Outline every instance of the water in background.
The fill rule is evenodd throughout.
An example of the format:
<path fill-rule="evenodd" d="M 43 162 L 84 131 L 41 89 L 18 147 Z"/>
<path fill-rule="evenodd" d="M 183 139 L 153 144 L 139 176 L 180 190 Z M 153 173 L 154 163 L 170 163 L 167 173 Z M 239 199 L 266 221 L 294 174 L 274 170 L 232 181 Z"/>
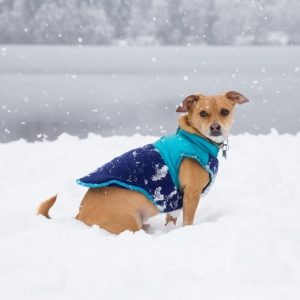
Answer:
<path fill-rule="evenodd" d="M 105 136 L 114 135 L 130 135 L 136 133 L 158 135 L 174 132 L 177 126 L 176 106 L 186 95 L 200 91 L 205 94 L 216 94 L 230 90 L 235 90 L 246 95 L 252 101 L 237 110 L 232 134 L 247 132 L 255 134 L 270 132 L 271 127 L 282 133 L 295 133 L 300 131 L 300 102 L 298 98 L 299 93 L 300 61 L 300 47 L 148 47 L 144 48 L 132 47 L 70 47 L 48 46 L 0 46 L 0 142 L 6 142 L 22 138 L 31 141 L 48 139 L 52 140 L 64 132 L 84 138 L 91 132 Z"/>

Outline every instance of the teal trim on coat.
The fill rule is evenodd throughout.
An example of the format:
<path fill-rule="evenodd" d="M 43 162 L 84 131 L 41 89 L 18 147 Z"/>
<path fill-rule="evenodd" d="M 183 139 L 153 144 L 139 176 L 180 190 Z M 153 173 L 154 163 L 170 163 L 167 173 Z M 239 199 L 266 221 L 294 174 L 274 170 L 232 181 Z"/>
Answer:
<path fill-rule="evenodd" d="M 79 179 L 79 180 L 76 181 L 79 185 L 90 188 L 98 188 L 105 187 L 113 185 L 116 185 L 127 189 L 136 191 L 141 193 L 152 202 L 154 202 L 154 200 L 152 196 L 144 189 L 140 187 L 133 185 L 129 185 L 131 184 L 124 183 L 118 180 L 111 180 L 104 183 L 88 183 L 84 182 Z"/>

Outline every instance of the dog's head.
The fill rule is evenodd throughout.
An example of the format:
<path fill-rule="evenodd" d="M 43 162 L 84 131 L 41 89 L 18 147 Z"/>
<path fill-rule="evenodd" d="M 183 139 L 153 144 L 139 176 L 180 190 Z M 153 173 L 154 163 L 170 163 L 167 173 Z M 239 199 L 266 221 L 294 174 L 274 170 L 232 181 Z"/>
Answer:
<path fill-rule="evenodd" d="M 216 143 L 221 143 L 228 138 L 233 119 L 233 113 L 236 104 L 242 104 L 249 101 L 247 98 L 238 92 L 231 91 L 222 95 L 212 96 L 207 96 L 199 94 L 190 95 L 183 100 L 182 105 L 177 108 L 176 112 L 187 112 L 189 116 L 187 116 L 189 125 L 202 135 Z"/>

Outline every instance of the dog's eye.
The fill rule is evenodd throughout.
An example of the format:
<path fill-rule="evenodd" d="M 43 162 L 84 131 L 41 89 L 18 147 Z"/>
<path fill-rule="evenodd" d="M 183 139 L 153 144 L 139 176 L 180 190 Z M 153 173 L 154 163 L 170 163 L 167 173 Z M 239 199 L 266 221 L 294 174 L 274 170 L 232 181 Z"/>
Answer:
<path fill-rule="evenodd" d="M 228 116 L 230 112 L 230 111 L 226 109 L 222 109 L 220 113 L 221 113 L 222 116 Z"/>
<path fill-rule="evenodd" d="M 200 112 L 200 116 L 203 117 L 207 117 L 208 115 L 208 113 L 207 112 L 203 110 L 203 111 Z"/>

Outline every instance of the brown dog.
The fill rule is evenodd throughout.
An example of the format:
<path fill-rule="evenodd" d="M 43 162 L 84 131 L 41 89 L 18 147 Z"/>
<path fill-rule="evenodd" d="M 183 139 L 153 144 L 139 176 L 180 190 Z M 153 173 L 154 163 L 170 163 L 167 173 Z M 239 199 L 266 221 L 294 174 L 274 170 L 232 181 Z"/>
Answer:
<path fill-rule="evenodd" d="M 144 194 L 137 191 L 115 186 L 107 186 L 99 188 L 90 188 L 87 192 L 82 201 L 76 219 L 80 220 L 88 225 L 97 225 L 106 230 L 112 233 L 118 234 L 124 230 L 137 231 L 142 229 L 147 219 L 160 213 L 157 206 L 147 198 Z M 200 94 L 190 95 L 184 99 L 182 106 L 178 107 L 177 112 L 188 113 L 179 119 L 179 128 L 189 133 L 202 137 L 207 141 L 222 148 L 228 137 L 232 123 L 235 104 L 240 104 L 250 101 L 240 93 L 232 91 L 222 95 L 214 96 L 207 96 Z M 179 171 L 179 180 L 181 192 L 183 193 L 183 225 L 192 225 L 201 194 L 210 182 L 210 175 L 194 158 L 184 157 L 180 164 Z M 49 219 L 48 213 L 56 200 L 56 195 L 41 204 L 37 213 L 43 215 Z M 166 217 L 166 223 L 171 221 L 175 223 L 177 219 L 168 213 Z"/>

